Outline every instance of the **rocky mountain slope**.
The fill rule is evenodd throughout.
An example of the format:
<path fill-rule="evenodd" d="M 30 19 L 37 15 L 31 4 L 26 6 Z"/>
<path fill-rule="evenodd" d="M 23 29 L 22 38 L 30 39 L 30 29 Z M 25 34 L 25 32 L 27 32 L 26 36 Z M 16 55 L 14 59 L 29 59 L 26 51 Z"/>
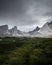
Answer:
<path fill-rule="evenodd" d="M 23 32 L 17 29 L 17 27 L 15 25 L 13 28 L 9 29 L 8 26 L 9 25 L 4 25 L 0 26 L 0 35 L 1 37 L 5 36 L 9 36 L 14 37 L 12 36 L 16 37 L 19 36 L 32 37 L 52 37 L 52 21 L 46 23 L 40 28 L 37 26 L 34 30 L 27 32 Z"/>
<path fill-rule="evenodd" d="M 50 22 L 48 22 L 43 25 L 40 29 L 39 31 L 42 35 L 43 33 L 43 37 L 44 36 L 52 35 L 52 21 Z"/>

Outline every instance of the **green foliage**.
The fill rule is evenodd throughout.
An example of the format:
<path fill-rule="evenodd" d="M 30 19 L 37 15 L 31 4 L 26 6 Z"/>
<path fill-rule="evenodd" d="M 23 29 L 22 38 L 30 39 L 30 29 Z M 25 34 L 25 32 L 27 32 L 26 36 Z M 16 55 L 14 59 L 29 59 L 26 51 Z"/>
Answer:
<path fill-rule="evenodd" d="M 12 37 L 14 38 L 5 37 L 7 38 L 0 38 L 0 65 L 52 65 L 52 39 L 48 38 L 25 38 L 27 37 L 18 38 Z"/>

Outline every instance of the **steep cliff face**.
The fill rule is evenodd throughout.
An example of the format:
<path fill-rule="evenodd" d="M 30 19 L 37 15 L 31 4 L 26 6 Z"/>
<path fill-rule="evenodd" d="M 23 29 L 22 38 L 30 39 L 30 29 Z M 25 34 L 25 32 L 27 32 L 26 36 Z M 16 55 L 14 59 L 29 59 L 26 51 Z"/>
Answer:
<path fill-rule="evenodd" d="M 4 25 L 0 26 L 0 36 L 3 36 L 1 37 L 6 36 L 13 36 L 11 37 L 15 36 L 14 37 L 20 36 L 33 37 L 52 37 L 52 21 L 46 23 L 40 28 L 37 26 L 34 30 L 27 32 L 23 32 L 17 29 L 17 27 L 15 25 L 12 29 L 8 29 L 8 25 Z"/>
<path fill-rule="evenodd" d="M 29 34 L 33 34 L 39 31 L 41 29 L 37 26 L 33 31 L 29 31 Z"/>
<path fill-rule="evenodd" d="M 14 37 L 22 35 L 22 31 L 18 30 L 16 26 L 13 27 L 13 28 L 9 30 L 9 31 L 11 35 L 12 36 L 16 36 Z"/>
<path fill-rule="evenodd" d="M 8 25 L 4 25 L 0 26 L 0 34 L 6 34 L 8 31 Z"/>
<path fill-rule="evenodd" d="M 42 28 L 40 28 L 39 32 L 43 34 L 44 36 L 51 35 L 52 33 L 52 21 L 50 22 L 48 22 L 44 24 Z"/>
<path fill-rule="evenodd" d="M 9 30 L 9 31 L 12 36 L 16 36 L 17 34 L 17 27 L 15 25 L 13 28 Z"/>

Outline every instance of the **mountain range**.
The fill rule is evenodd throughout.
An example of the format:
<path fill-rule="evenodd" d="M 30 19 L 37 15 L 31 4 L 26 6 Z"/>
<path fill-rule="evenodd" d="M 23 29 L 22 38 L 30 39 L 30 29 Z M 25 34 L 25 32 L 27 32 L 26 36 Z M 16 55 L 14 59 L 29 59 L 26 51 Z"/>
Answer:
<path fill-rule="evenodd" d="M 4 25 L 0 26 L 0 37 L 4 37 L 8 36 L 9 37 L 15 37 L 20 36 L 24 37 L 22 36 L 29 37 L 50 37 L 48 38 L 52 37 L 52 21 L 48 22 L 47 22 L 40 28 L 37 26 L 34 30 L 27 32 L 23 32 L 17 29 L 17 27 L 15 25 L 13 28 L 9 29 L 8 26 L 9 25 Z"/>

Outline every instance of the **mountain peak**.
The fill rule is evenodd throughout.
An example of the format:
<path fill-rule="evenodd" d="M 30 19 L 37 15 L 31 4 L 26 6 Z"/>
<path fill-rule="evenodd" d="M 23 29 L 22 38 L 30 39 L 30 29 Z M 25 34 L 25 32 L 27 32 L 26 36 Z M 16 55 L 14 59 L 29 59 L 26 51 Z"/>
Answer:
<path fill-rule="evenodd" d="M 6 29 L 7 30 L 8 29 L 8 25 L 2 25 L 1 27 L 0 25 L 0 30 L 5 30 Z"/>
<path fill-rule="evenodd" d="M 37 26 L 36 29 L 37 30 L 41 29 Z"/>
<path fill-rule="evenodd" d="M 38 31 L 40 28 L 38 26 L 32 31 Z"/>
<path fill-rule="evenodd" d="M 8 27 L 8 25 L 1 25 L 0 27 Z"/>
<path fill-rule="evenodd" d="M 14 26 L 14 28 L 17 28 L 17 26 Z"/>
<path fill-rule="evenodd" d="M 39 31 L 41 29 L 37 26 L 34 30 L 28 32 L 31 34 L 32 34 Z"/>

